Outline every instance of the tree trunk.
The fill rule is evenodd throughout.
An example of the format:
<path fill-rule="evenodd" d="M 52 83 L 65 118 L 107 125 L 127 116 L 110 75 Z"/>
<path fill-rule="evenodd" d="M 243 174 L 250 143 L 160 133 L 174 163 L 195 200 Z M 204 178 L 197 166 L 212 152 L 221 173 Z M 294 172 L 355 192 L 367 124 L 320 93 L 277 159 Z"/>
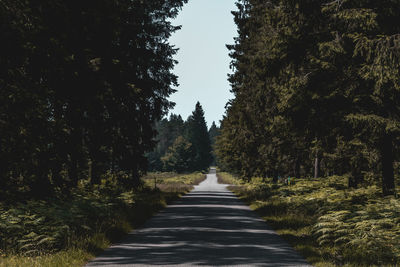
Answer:
<path fill-rule="evenodd" d="M 363 176 L 359 168 L 355 167 L 352 167 L 351 174 L 348 181 L 348 187 L 351 188 L 356 188 L 364 181 Z"/>
<path fill-rule="evenodd" d="M 393 151 L 392 137 L 389 135 L 385 134 L 383 137 L 382 142 L 381 150 L 382 172 L 382 187 L 383 193 L 385 196 L 389 195 L 393 195 L 395 194 L 394 171 L 393 166 L 393 162 L 394 158 Z"/>
<path fill-rule="evenodd" d="M 40 162 L 37 167 L 33 180 L 30 185 L 31 192 L 30 193 L 33 197 L 39 199 L 43 199 L 52 195 L 53 193 L 52 186 L 49 179 L 48 178 L 48 170 L 46 167 L 47 164 L 43 162 Z"/>
<path fill-rule="evenodd" d="M 100 168 L 96 158 L 92 158 L 91 165 L 91 172 L 90 177 L 91 175 L 91 180 L 90 180 L 92 185 L 96 185 L 100 184 Z"/>
<path fill-rule="evenodd" d="M 133 188 L 138 188 L 140 185 L 140 177 L 137 169 L 136 168 L 131 170 L 131 174 L 132 184 Z"/>
<path fill-rule="evenodd" d="M 69 191 L 70 190 L 75 187 L 78 183 L 79 178 L 78 163 L 76 153 L 72 153 L 71 156 L 71 162 L 69 163 L 68 174 L 69 178 L 67 184 L 66 182 Z"/>
<path fill-rule="evenodd" d="M 273 172 L 273 182 L 276 183 L 278 182 L 278 172 L 279 171 L 275 170 Z"/>
<path fill-rule="evenodd" d="M 319 178 L 320 176 L 320 172 L 321 158 L 320 154 L 317 152 L 315 156 L 314 169 L 314 178 Z"/>
<path fill-rule="evenodd" d="M 294 163 L 293 170 L 293 175 L 295 178 L 299 178 L 300 176 L 300 161 L 299 156 L 297 156 Z"/>

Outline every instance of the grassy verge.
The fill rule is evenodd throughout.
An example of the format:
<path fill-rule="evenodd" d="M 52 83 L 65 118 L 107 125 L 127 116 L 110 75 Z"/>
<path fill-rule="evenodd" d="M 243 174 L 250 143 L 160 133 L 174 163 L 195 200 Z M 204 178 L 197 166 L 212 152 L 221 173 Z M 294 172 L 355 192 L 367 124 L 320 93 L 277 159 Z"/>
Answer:
<path fill-rule="evenodd" d="M 329 178 L 319 179 L 298 179 L 290 185 L 280 184 L 273 184 L 271 180 L 255 178 L 249 183 L 231 182 L 236 185 L 229 188 L 242 198 L 265 219 L 268 224 L 273 228 L 311 263 L 315 266 L 398 266 L 400 262 L 400 200 L 393 197 L 382 197 L 380 190 L 376 185 L 358 189 L 347 189 L 345 177 L 334 176 Z M 224 173 L 219 173 L 223 180 L 236 179 L 232 176 Z"/>
<path fill-rule="evenodd" d="M 168 172 L 161 173 L 159 172 L 149 173 L 149 174 L 143 178 L 145 185 L 151 188 L 157 188 L 163 192 L 178 192 L 176 193 L 188 192 L 192 190 L 194 185 L 198 185 L 202 181 L 204 180 L 206 176 L 200 172 L 188 174 L 179 174 Z"/>
<path fill-rule="evenodd" d="M 234 186 L 235 185 L 239 186 L 240 185 L 244 184 L 244 182 L 236 177 L 226 172 L 217 172 L 217 175 L 216 173 L 218 183 L 222 184 L 226 184 Z"/>
<path fill-rule="evenodd" d="M 11 204 L 0 203 L 0 266 L 81 266 L 89 260 L 133 229 L 141 225 L 157 211 L 164 207 L 169 202 L 190 191 L 193 186 L 205 179 L 205 175 L 200 173 L 181 175 L 171 173 L 167 174 L 159 173 L 144 177 L 144 187 L 138 190 L 126 192 L 120 188 L 113 187 L 105 180 L 102 186 L 88 189 L 83 187 L 77 190 L 66 200 L 55 199 L 46 201 L 33 201 Z M 156 188 L 150 187 L 150 182 L 155 177 L 159 180 Z"/>

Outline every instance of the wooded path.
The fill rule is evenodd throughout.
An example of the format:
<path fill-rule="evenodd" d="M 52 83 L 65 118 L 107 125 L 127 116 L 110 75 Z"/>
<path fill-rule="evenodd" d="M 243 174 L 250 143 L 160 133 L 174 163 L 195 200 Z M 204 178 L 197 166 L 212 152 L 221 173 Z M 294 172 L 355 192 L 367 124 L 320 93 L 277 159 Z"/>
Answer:
<path fill-rule="evenodd" d="M 306 261 L 272 230 L 267 225 L 262 219 L 223 185 L 217 183 L 216 170 L 211 170 L 206 179 L 190 193 L 170 205 L 151 219 L 141 228 L 130 233 L 121 243 L 113 245 L 101 255 L 86 265 L 89 266 L 124 266 L 173 265 L 188 266 L 192 265 L 211 266 L 231 266 L 235 265 L 248 266 L 309 266 Z"/>

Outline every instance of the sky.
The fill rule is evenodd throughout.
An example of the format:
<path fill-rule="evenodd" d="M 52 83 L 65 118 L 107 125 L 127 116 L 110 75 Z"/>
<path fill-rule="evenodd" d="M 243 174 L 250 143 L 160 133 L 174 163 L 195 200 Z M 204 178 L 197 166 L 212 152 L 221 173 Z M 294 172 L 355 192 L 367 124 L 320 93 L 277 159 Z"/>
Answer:
<path fill-rule="evenodd" d="M 180 114 L 185 121 L 194 109 L 196 102 L 199 101 L 203 107 L 207 124 L 209 128 L 214 120 L 218 126 L 225 112 L 225 104 L 234 97 L 230 92 L 230 86 L 226 76 L 231 72 L 229 65 L 230 61 L 229 52 L 225 45 L 234 43 L 233 39 L 237 34 L 237 28 L 233 20 L 232 10 L 236 10 L 235 0 L 189 0 L 180 13 L 177 18 L 171 22 L 175 25 L 181 25 L 182 29 L 173 34 L 170 39 L 170 43 L 180 49 L 175 57 L 179 62 L 173 71 L 179 78 L 179 87 L 175 88 L 179 91 L 174 93 L 169 99 L 177 104 L 171 113 Z"/>

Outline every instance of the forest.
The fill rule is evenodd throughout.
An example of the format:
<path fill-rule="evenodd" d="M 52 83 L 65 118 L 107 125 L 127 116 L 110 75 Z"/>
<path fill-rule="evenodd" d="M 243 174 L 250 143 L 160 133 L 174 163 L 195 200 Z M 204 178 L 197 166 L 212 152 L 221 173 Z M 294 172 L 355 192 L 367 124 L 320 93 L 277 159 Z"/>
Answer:
<path fill-rule="evenodd" d="M 216 138 L 219 133 L 219 130 L 214 121 L 208 130 L 204 116 L 204 112 L 201 104 L 197 102 L 195 109 L 185 122 L 180 115 L 171 114 L 169 118 L 165 118 L 156 123 L 156 130 L 158 134 L 155 139 L 157 144 L 154 150 L 147 154 L 148 166 L 148 171 L 164 171 L 168 172 L 172 171 L 180 173 L 198 171 L 206 171 L 211 165 L 215 165 L 215 157 L 213 153 L 213 148 Z"/>
<path fill-rule="evenodd" d="M 303 0 L 237 0 L 237 10 L 232 12 L 239 35 L 226 48 L 232 59 L 229 80 L 233 97 L 226 105 L 226 112 L 219 127 L 214 121 L 208 129 L 202 106 L 198 101 L 187 120 L 170 112 L 175 104 L 168 99 L 179 84 L 173 69 L 178 48 L 169 43 L 170 36 L 181 28 L 171 23 L 188 0 L 70 0 L 0 0 L 0 157 L 0 266 L 81 266 L 170 203 L 188 192 L 205 179 L 209 166 L 217 166 L 219 183 L 231 184 L 230 190 L 243 199 L 309 262 L 316 266 L 397 265 L 400 261 L 400 204 L 399 200 L 400 160 L 400 2 L 395 0 Z"/>
<path fill-rule="evenodd" d="M 115 175 L 118 182 L 128 188 L 134 188 L 140 184 L 140 177 L 145 173 L 147 166 L 146 152 L 151 151 L 155 144 L 156 129 L 152 126 L 164 116 L 173 105 L 167 97 L 175 91 L 171 87 L 177 85 L 177 77 L 171 71 L 176 62 L 172 56 L 178 51 L 167 42 L 172 33 L 180 28 L 171 24 L 170 19 L 175 17 L 186 0 L 153 1 L 64 1 L 58 0 L 32 1 L 0 0 L 0 36 L 3 46 L 0 56 L 1 63 L 0 84 L 0 200 L 31 198 L 45 198 L 49 196 L 67 196 L 80 182 L 89 178 L 89 182 L 94 185 L 101 183 L 102 176 L 108 173 Z"/>
<path fill-rule="evenodd" d="M 234 97 L 227 105 L 215 149 L 218 165 L 222 171 L 218 175 L 221 183 L 232 184 L 231 190 L 244 199 L 270 225 L 314 266 L 397 266 L 400 261 L 400 203 L 399 198 L 400 168 L 400 72 L 400 1 L 339 0 L 331 1 L 311 0 L 301 1 L 279 0 L 268 1 L 256 0 L 239 0 L 237 4 L 238 10 L 233 13 L 238 29 L 238 36 L 233 44 L 227 46 L 230 52 L 232 73 L 229 79 Z"/>
<path fill-rule="evenodd" d="M 171 200 L 182 194 L 204 178 L 201 173 L 184 176 L 168 175 L 161 184 L 165 190 L 148 186 L 146 153 L 153 151 L 156 144 L 156 126 L 175 104 L 167 100 L 178 84 L 177 77 L 172 71 L 175 64 L 174 56 L 178 49 L 167 42 L 169 37 L 181 27 L 171 23 L 187 0 L 160 0 L 152 1 L 130 0 L 71 1 L 55 0 L 32 1 L 22 0 L 0 0 L 0 38 L 2 45 L 0 58 L 0 266 L 79 266 L 163 207 Z M 174 183 L 185 185 L 176 190 Z"/>
<path fill-rule="evenodd" d="M 235 97 L 229 103 L 221 128 L 221 135 L 217 142 L 217 153 L 220 167 L 248 179 L 253 176 L 273 177 L 275 182 L 281 177 L 321 177 L 333 175 L 346 175 L 349 187 L 356 188 L 364 184 L 379 183 L 384 195 L 395 195 L 395 175 L 398 176 L 399 161 L 400 105 L 400 46 L 399 3 L 395 1 L 322 1 L 318 0 L 298 1 L 281 0 L 277 1 L 244 0 L 238 2 L 238 11 L 234 13 L 239 35 L 233 45 L 228 45 L 232 61 L 231 66 L 234 72 L 229 78 Z"/>

